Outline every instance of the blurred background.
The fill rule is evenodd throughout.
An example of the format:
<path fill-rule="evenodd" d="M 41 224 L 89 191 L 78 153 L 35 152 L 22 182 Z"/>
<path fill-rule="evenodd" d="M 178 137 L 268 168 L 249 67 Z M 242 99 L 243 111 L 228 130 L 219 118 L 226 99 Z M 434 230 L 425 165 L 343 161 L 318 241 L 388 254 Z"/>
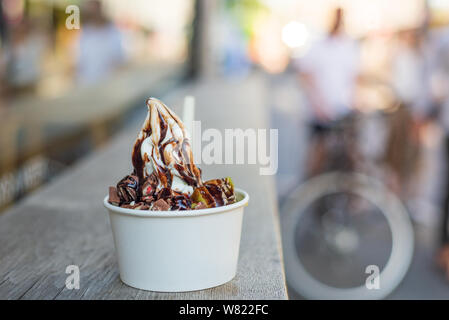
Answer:
<path fill-rule="evenodd" d="M 447 164 L 449 149 L 449 0 L 209 0 L 58 1 L 54 0 L 0 0 L 0 208 L 4 209 L 74 165 L 80 159 L 99 148 L 130 123 L 141 122 L 143 100 L 150 95 L 163 98 L 171 91 L 179 87 L 213 79 L 235 83 L 254 82 L 267 103 L 270 127 L 279 129 L 279 168 L 276 179 L 281 220 L 285 210 L 284 205 L 295 188 L 309 179 L 331 169 L 361 171 L 381 181 L 387 191 L 396 195 L 406 207 L 415 230 L 416 248 L 410 271 L 390 298 L 449 298 L 449 240 L 447 226 L 449 195 Z M 323 282 L 344 287 L 354 285 L 364 274 L 347 268 L 361 252 L 351 250 L 351 232 L 341 233 L 345 239 L 341 248 L 345 253 L 317 255 L 327 240 L 317 239 L 298 229 L 298 240 L 307 247 L 298 246 L 298 255 L 304 256 L 306 267 Z M 65 12 L 70 4 L 80 8 L 80 29 L 69 29 L 65 22 L 72 12 Z M 373 254 L 386 263 L 391 247 L 380 244 L 373 252 L 365 248 L 361 255 Z M 373 230 L 372 239 L 390 240 L 387 225 Z M 352 199 L 358 208 L 363 207 L 382 225 L 382 215 Z M 313 232 L 316 227 L 311 220 L 299 223 Z M 350 142 L 338 144 L 342 129 Z M 290 298 L 302 298 L 294 287 L 290 290 Z"/>

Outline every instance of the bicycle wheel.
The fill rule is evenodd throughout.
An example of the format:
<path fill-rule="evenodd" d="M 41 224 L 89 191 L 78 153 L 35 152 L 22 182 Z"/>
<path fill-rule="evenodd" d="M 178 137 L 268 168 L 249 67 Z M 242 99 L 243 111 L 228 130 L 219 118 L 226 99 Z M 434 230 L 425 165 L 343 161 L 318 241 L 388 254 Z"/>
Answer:
<path fill-rule="evenodd" d="M 289 286 L 304 297 L 311 299 L 381 299 L 391 293 L 402 280 L 408 269 L 413 255 L 414 241 L 413 229 L 408 215 L 404 207 L 397 197 L 383 187 L 377 180 L 359 173 L 348 173 L 332 172 L 315 177 L 296 189 L 288 198 L 282 209 L 281 223 L 286 273 Z M 367 200 L 378 208 L 381 216 L 383 216 L 391 233 L 391 251 L 385 265 L 379 275 L 380 287 L 369 289 L 364 283 L 360 285 L 342 288 L 327 284 L 311 275 L 299 257 L 295 241 L 297 225 L 307 208 L 318 199 L 337 193 L 350 193 Z M 346 231 L 346 238 L 352 235 Z M 346 219 L 353 219 L 351 216 Z"/>

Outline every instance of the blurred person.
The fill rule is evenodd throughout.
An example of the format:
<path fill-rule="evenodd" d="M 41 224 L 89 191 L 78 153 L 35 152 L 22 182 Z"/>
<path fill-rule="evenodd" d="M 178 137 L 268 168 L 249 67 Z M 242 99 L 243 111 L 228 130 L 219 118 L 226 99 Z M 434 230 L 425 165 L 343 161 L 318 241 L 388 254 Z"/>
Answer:
<path fill-rule="evenodd" d="M 242 77 L 247 75 L 250 69 L 250 61 L 247 55 L 247 51 L 246 44 L 244 37 L 241 32 L 236 26 L 236 24 L 229 20 L 225 20 L 223 28 L 223 50 L 222 65 L 223 73 L 228 76 L 238 76 Z"/>
<path fill-rule="evenodd" d="M 96 0 L 92 0 L 87 2 L 82 12 L 84 20 L 82 22 L 79 43 L 79 52 L 77 70 L 78 81 L 83 84 L 92 84 L 100 81 L 107 77 L 110 73 L 124 62 L 124 51 L 122 45 L 122 39 L 119 31 L 112 22 L 109 21 L 102 11 L 101 2 Z"/>
<path fill-rule="evenodd" d="M 449 27 L 435 35 L 435 41 L 436 53 L 435 73 L 433 77 L 433 93 L 434 99 L 439 106 L 439 113 L 437 117 L 444 131 L 444 149 L 446 169 L 445 180 L 445 186 L 443 190 L 442 216 L 441 225 L 441 246 L 439 252 L 437 261 L 440 267 L 444 269 L 449 281 L 449 164 L 449 79 Z"/>
<path fill-rule="evenodd" d="M 327 134 L 333 124 L 349 115 L 352 110 L 355 86 L 358 75 L 359 49 L 357 42 L 349 37 L 344 33 L 343 18 L 343 10 L 339 8 L 334 11 L 332 24 L 327 35 L 313 43 L 306 55 L 298 60 L 296 64 L 299 74 L 300 82 L 305 92 L 309 104 L 311 108 L 312 138 L 314 145 L 309 161 L 309 173 L 316 174 L 320 168 L 325 156 L 324 142 Z"/>
<path fill-rule="evenodd" d="M 41 63 L 47 46 L 45 36 L 38 31 L 31 23 L 28 19 L 24 18 L 25 19 L 12 29 L 9 41 L 5 43 L 4 52 L 3 82 L 5 86 L 6 95 L 12 95 L 27 92 L 33 92 L 41 74 Z"/>
<path fill-rule="evenodd" d="M 440 267 L 444 269 L 449 280 L 449 165 L 448 167 L 449 159 L 449 28 L 443 28 L 422 34 L 422 40 L 421 47 L 423 54 L 423 58 L 427 68 L 422 85 L 426 95 L 427 109 L 424 109 L 418 114 L 423 116 L 423 121 L 428 123 L 435 122 L 443 129 L 444 133 L 443 145 L 446 167 L 445 169 L 446 173 L 441 175 L 445 181 L 445 186 L 442 191 L 441 243 L 437 261 Z"/>
<path fill-rule="evenodd" d="M 391 84 L 400 102 L 398 109 L 390 115 L 390 132 L 386 150 L 386 162 L 393 170 L 390 180 L 390 187 L 405 200 L 421 189 L 421 178 L 420 173 L 423 164 L 422 141 L 423 132 L 426 128 L 433 106 L 430 87 L 432 56 L 431 47 L 428 42 L 427 27 L 417 29 L 401 31 L 398 35 L 398 44 L 392 59 L 391 70 Z"/>
<path fill-rule="evenodd" d="M 386 182 L 389 188 L 397 194 L 402 199 L 408 199 L 410 195 L 409 192 L 413 183 L 418 176 L 416 171 L 419 169 L 421 150 L 420 146 L 418 126 L 412 112 L 410 112 L 410 106 L 404 103 L 400 103 L 395 111 L 388 115 L 388 134 L 386 142 L 384 158 L 383 159 L 388 168 L 386 176 Z"/>
<path fill-rule="evenodd" d="M 427 41 L 426 30 L 410 30 L 404 31 L 399 34 L 399 43 L 393 58 L 392 67 L 392 85 L 401 101 L 410 108 L 410 112 L 417 122 L 421 122 L 427 119 L 432 103 L 430 85 L 431 63 L 431 46 L 428 45 Z"/>
<path fill-rule="evenodd" d="M 396 65 L 394 69 L 396 73 L 396 88 L 397 92 L 409 107 L 413 123 L 411 134 L 420 138 L 431 123 L 439 123 L 444 132 L 445 137 L 443 143 L 446 167 L 445 182 L 443 192 L 441 230 L 441 242 L 437 258 L 437 262 L 444 271 L 449 280 L 449 169 L 448 165 L 449 161 L 449 35 L 449 28 L 436 31 L 429 32 L 425 21 L 422 29 L 414 32 L 409 32 L 403 35 L 402 49 L 396 57 Z"/>

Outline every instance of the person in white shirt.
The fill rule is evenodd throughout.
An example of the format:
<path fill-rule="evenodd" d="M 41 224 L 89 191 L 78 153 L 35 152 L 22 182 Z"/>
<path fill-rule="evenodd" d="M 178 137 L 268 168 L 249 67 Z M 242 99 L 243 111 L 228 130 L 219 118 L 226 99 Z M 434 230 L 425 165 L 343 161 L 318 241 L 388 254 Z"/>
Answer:
<path fill-rule="evenodd" d="M 333 123 L 342 119 L 351 113 L 353 102 L 355 87 L 359 71 L 359 48 L 357 42 L 346 35 L 343 30 L 343 10 L 339 8 L 335 10 L 333 23 L 327 35 L 313 43 L 305 56 L 299 59 L 295 65 L 299 73 L 301 86 L 304 90 L 311 109 L 312 138 L 315 140 L 314 155 L 311 155 L 313 160 L 312 167 L 309 171 L 313 174 L 320 165 L 320 161 L 324 156 L 324 137 Z"/>
<path fill-rule="evenodd" d="M 432 58 L 432 47 L 423 31 L 419 30 L 408 30 L 400 33 L 399 43 L 394 57 L 392 63 L 392 85 L 399 99 L 409 108 L 412 115 L 417 121 L 421 121 L 427 118 L 431 110 L 432 104 L 430 77 Z"/>

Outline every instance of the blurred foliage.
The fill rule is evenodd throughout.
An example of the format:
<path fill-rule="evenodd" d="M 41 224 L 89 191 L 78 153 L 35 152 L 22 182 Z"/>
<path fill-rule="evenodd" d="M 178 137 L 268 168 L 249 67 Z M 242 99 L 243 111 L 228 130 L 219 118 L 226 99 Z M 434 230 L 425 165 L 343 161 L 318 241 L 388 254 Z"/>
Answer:
<path fill-rule="evenodd" d="M 235 20 L 239 25 L 245 37 L 248 39 L 253 35 L 255 22 L 260 15 L 268 12 L 270 10 L 259 0 L 227 0 L 224 7 Z"/>

